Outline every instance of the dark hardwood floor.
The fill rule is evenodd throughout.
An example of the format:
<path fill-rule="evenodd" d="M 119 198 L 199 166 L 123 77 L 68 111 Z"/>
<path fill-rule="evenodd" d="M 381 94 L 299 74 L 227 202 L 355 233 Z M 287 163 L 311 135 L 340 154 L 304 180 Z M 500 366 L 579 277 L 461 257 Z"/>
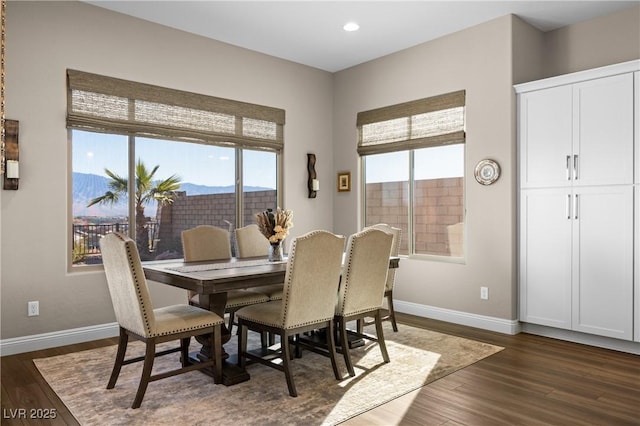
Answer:
<path fill-rule="evenodd" d="M 508 335 L 437 321 L 398 314 L 401 324 L 407 324 L 502 346 L 505 350 L 346 422 L 350 426 L 397 425 L 594 425 L 603 426 L 640 425 L 640 356 L 572 343 L 528 334 Z M 115 338 L 4 357 L 0 358 L 2 425 L 39 424 L 74 425 L 78 424 L 42 378 L 32 363 L 33 359 L 116 344 Z M 40 417 L 55 408 L 56 419 L 29 420 L 16 418 L 21 410 L 40 410 Z"/>

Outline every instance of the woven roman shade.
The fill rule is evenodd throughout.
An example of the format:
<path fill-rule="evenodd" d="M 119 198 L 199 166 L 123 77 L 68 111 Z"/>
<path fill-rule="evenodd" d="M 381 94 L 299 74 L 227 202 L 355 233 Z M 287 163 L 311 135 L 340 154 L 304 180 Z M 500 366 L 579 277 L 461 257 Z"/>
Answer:
<path fill-rule="evenodd" d="M 357 124 L 359 136 L 358 151 L 359 155 L 368 155 L 415 149 L 461 143 L 465 143 L 465 90 L 454 92 L 358 113 L 357 118 Z"/>
<path fill-rule="evenodd" d="M 68 91 L 67 108 L 67 128 L 192 142 L 251 149 L 281 151 L 283 147 L 283 128 L 285 120 L 285 111 L 280 109 L 182 91 L 68 69 L 67 74 Z"/>

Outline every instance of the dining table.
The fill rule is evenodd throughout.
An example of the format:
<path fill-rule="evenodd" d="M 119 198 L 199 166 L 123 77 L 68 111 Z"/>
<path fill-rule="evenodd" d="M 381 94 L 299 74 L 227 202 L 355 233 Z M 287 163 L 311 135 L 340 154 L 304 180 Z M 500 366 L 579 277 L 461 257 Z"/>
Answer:
<path fill-rule="evenodd" d="M 240 259 L 234 258 L 217 261 L 186 262 L 182 259 L 156 260 L 142 262 L 145 277 L 149 280 L 192 291 L 198 294 L 200 306 L 224 317 L 228 291 L 284 283 L 288 259 L 286 255 L 281 261 L 269 261 L 268 257 L 244 258 Z M 224 345 L 231 339 L 231 333 L 228 327 L 223 323 L 222 332 L 223 356 L 223 384 L 229 386 L 249 380 L 249 376 L 246 370 L 240 369 L 224 349 Z M 212 353 L 212 344 L 211 339 L 200 336 L 196 339 L 202 346 L 198 352 L 190 355 L 191 362 L 199 362 L 206 359 L 211 359 Z M 399 257 L 391 256 L 389 262 L 389 268 L 397 268 L 399 264 Z"/>

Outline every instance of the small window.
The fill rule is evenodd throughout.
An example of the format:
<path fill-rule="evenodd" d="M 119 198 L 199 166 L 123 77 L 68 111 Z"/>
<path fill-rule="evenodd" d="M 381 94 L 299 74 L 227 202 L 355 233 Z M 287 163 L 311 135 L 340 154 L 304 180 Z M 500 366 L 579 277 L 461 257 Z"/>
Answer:
<path fill-rule="evenodd" d="M 400 248 L 400 255 L 423 255 L 440 258 L 462 258 L 464 254 L 464 159 L 465 155 L 464 110 L 464 91 L 365 112 L 358 114 L 359 141 L 358 150 L 361 155 L 364 173 L 364 225 L 368 226 L 378 223 L 385 223 L 402 229 L 403 233 Z"/>

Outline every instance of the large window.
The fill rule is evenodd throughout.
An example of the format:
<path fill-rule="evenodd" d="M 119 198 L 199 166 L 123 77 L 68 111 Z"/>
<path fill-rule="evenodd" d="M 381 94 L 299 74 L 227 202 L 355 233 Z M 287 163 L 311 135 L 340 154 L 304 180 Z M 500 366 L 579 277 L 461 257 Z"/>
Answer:
<path fill-rule="evenodd" d="M 280 205 L 278 188 L 282 137 L 283 111 L 144 85 L 146 91 L 138 92 L 139 84 L 69 70 L 69 102 L 68 123 L 70 127 L 72 160 L 72 191 L 71 262 L 74 266 L 100 264 L 99 238 L 109 232 L 124 232 L 135 238 L 142 260 L 182 257 L 180 234 L 183 230 L 202 224 L 212 225 L 231 230 L 255 222 L 254 213 Z M 163 103 L 163 94 L 171 94 L 171 104 Z M 154 105 L 149 106 L 149 101 L 140 97 L 154 97 Z M 129 88 L 132 95 L 122 96 L 124 88 Z"/>
<path fill-rule="evenodd" d="M 363 199 L 364 225 L 368 226 L 378 223 L 385 223 L 402 229 L 400 253 L 406 255 L 424 255 L 448 258 L 461 258 L 464 254 L 464 140 L 464 91 L 368 111 L 358 114 L 359 142 L 358 150 L 362 157 L 365 190 Z"/>

